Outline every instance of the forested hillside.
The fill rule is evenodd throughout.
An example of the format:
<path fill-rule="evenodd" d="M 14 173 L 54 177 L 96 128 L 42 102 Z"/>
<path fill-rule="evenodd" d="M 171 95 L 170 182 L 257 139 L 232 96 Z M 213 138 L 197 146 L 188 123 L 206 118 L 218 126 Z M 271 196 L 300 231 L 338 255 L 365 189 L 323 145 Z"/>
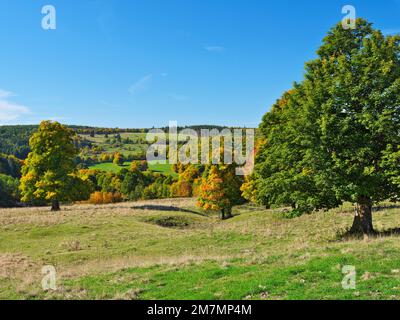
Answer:
<path fill-rule="evenodd" d="M 3 174 L 11 176 L 15 178 L 19 178 L 21 174 L 22 161 L 15 157 L 16 156 L 3 154 L 0 153 L 0 174 Z"/>
<path fill-rule="evenodd" d="M 18 158 L 22 159 L 26 158 L 29 152 L 29 139 L 33 132 L 39 127 L 35 125 L 18 125 L 16 126 L 0 126 L 0 152 L 5 154 L 14 155 Z"/>
<path fill-rule="evenodd" d="M 11 155 L 13 155 L 20 159 L 25 159 L 30 151 L 29 146 L 29 137 L 38 129 L 38 125 L 14 125 L 12 126 L 0 126 L 0 153 Z M 152 129 L 146 128 L 141 129 L 139 128 L 107 128 L 83 126 L 69 125 L 68 127 L 74 130 L 78 134 L 82 135 L 83 137 L 88 136 L 94 137 L 95 136 L 108 138 L 108 135 L 120 135 L 125 133 L 128 134 L 132 134 L 143 135 L 142 141 L 146 140 L 144 134 Z M 185 129 L 192 129 L 196 131 L 200 131 L 200 129 L 216 129 L 221 130 L 223 127 L 211 125 L 206 125 L 204 126 L 196 126 L 178 127 L 178 130 Z M 166 127 L 161 129 L 168 133 L 168 128 Z M 78 146 L 86 147 L 85 140 L 83 144 Z"/>

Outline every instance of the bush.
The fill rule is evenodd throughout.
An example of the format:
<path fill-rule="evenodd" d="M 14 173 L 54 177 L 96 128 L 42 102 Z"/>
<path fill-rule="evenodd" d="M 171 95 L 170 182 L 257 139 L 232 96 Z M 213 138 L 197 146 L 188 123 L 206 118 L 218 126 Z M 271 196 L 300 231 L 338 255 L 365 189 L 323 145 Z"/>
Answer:
<path fill-rule="evenodd" d="M 101 204 L 106 204 L 122 202 L 123 200 L 122 196 L 120 193 L 116 192 L 112 193 L 113 192 L 102 192 L 98 191 L 93 193 L 92 193 L 89 200 L 89 203 L 98 205 Z"/>
<path fill-rule="evenodd" d="M 151 217 L 145 220 L 148 223 L 155 224 L 162 227 L 169 228 L 185 228 L 190 226 L 194 222 L 190 219 L 185 217 L 171 216 L 157 216 L 155 217 Z"/>

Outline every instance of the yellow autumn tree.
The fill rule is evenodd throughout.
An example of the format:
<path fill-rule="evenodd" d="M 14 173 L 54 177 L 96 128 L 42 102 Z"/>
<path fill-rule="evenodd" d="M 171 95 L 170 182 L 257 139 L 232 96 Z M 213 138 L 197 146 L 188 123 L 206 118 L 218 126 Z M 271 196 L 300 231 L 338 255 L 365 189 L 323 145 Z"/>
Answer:
<path fill-rule="evenodd" d="M 198 202 L 198 206 L 206 210 L 220 211 L 222 219 L 227 219 L 232 217 L 232 207 L 241 204 L 245 201 L 241 195 L 240 188 L 243 182 L 242 177 L 236 175 L 235 165 L 230 164 L 228 165 L 212 165 L 205 177 L 203 177 L 200 187 Z"/>
<path fill-rule="evenodd" d="M 122 154 L 118 152 L 114 155 L 113 163 L 119 165 L 123 165 L 125 161 L 123 154 Z"/>
<path fill-rule="evenodd" d="M 33 202 L 37 200 L 41 202 L 51 202 L 52 206 L 52 211 L 56 211 L 60 210 L 60 201 L 66 201 L 85 200 L 89 198 L 90 189 L 87 183 L 79 177 L 74 160 L 78 153 L 78 151 L 74 145 L 73 140 L 75 133 L 71 130 L 57 122 L 43 121 L 40 125 L 38 131 L 31 136 L 29 143 L 31 150 L 22 168 L 22 175 L 20 187 L 23 202 Z"/>

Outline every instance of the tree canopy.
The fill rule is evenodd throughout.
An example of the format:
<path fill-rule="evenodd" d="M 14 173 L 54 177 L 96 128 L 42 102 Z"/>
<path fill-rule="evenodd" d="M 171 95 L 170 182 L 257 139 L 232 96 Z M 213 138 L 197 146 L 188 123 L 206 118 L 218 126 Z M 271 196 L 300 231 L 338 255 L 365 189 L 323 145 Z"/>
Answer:
<path fill-rule="evenodd" d="M 264 117 L 259 129 L 263 139 L 257 156 L 252 185 L 257 191 L 256 196 L 257 201 L 266 205 L 292 205 L 296 214 L 335 207 L 345 201 L 356 203 L 356 213 L 352 229 L 353 232 L 369 234 L 374 232 L 372 222 L 372 204 L 386 199 L 399 200 L 400 136 L 400 36 L 385 36 L 378 30 L 373 29 L 372 25 L 363 19 L 357 19 L 357 28 L 345 30 L 340 23 L 332 29 L 325 38 L 316 59 L 307 63 L 304 80 L 284 95 Z"/>
<path fill-rule="evenodd" d="M 232 164 L 224 165 L 220 165 L 212 165 L 204 172 L 204 176 L 201 183 L 198 201 L 198 206 L 206 210 L 212 210 L 221 212 L 221 219 L 232 218 L 232 207 L 241 204 L 245 201 L 241 195 L 240 188 L 243 182 L 243 178 L 236 175 L 236 165 Z"/>
<path fill-rule="evenodd" d="M 29 142 L 31 150 L 22 169 L 21 187 L 22 201 L 29 202 L 36 200 L 52 202 L 52 210 L 59 210 L 59 202 L 64 201 L 83 200 L 89 198 L 89 189 L 85 183 L 77 175 L 74 159 L 77 154 L 77 150 L 74 145 L 73 140 L 75 133 L 71 130 L 57 122 L 43 121 L 40 125 L 38 131 L 32 135 Z"/>

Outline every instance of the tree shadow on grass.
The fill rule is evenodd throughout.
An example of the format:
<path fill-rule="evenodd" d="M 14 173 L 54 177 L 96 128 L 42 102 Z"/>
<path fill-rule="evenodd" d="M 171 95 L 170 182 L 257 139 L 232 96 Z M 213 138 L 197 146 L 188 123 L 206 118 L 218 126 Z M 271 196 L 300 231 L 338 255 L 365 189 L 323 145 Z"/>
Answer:
<path fill-rule="evenodd" d="M 377 206 L 373 208 L 374 213 L 375 212 L 379 212 L 392 209 L 400 209 L 400 204 L 392 204 L 394 205 L 389 205 Z"/>
<path fill-rule="evenodd" d="M 391 228 L 393 229 L 389 229 L 381 231 L 377 231 L 374 237 L 385 237 L 396 236 L 400 236 L 400 228 Z"/>
<path fill-rule="evenodd" d="M 400 237 L 400 228 L 393 228 L 384 230 L 379 231 L 375 231 L 373 234 L 367 235 L 369 236 L 359 233 L 354 233 L 352 232 L 348 229 L 337 232 L 336 237 L 336 241 L 343 241 L 369 239 L 373 239 L 389 237 Z"/>
<path fill-rule="evenodd" d="M 143 205 L 141 206 L 135 206 L 131 207 L 131 209 L 138 210 L 151 210 L 156 211 L 175 212 L 181 212 L 195 214 L 205 217 L 208 216 L 202 213 L 187 209 L 172 206 L 154 205 Z"/>

